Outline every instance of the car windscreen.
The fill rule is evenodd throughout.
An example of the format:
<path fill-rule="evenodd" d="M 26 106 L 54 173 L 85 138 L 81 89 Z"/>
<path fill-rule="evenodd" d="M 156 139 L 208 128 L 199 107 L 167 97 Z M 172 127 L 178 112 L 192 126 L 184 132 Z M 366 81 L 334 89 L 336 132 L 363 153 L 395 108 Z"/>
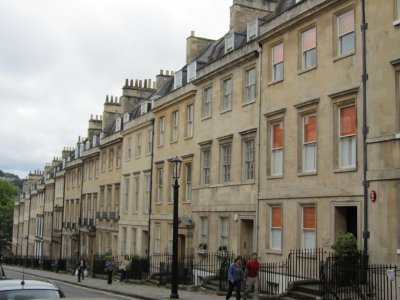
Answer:
<path fill-rule="evenodd" d="M 49 299 L 60 298 L 60 295 L 59 291 L 55 290 L 31 290 L 23 289 L 21 290 L 0 291 L 0 300 L 20 300 L 41 299 Z"/>

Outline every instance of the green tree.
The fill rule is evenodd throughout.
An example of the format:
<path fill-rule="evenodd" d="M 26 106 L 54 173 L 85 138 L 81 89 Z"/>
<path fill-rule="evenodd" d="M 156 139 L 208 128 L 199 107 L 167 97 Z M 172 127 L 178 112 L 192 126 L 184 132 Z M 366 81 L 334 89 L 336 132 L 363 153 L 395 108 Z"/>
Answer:
<path fill-rule="evenodd" d="M 19 195 L 19 188 L 15 185 L 5 180 L 0 180 L 0 230 L 3 236 L 3 247 L 5 242 L 11 242 L 12 236 L 13 215 L 15 198 Z"/>

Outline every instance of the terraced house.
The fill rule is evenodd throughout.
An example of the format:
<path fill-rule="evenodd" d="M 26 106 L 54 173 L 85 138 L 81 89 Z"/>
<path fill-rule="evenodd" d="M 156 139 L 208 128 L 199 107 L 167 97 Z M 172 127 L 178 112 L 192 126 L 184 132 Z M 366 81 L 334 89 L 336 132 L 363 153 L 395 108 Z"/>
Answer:
<path fill-rule="evenodd" d="M 26 247 L 26 243 L 35 244 L 40 240 L 29 225 L 60 230 L 60 212 L 62 212 L 62 238 L 53 241 L 62 244 L 62 257 L 75 257 L 79 253 L 89 256 L 109 252 L 118 255 L 158 255 L 172 252 L 172 217 L 173 199 L 171 157 L 180 156 L 183 160 L 179 186 L 179 254 L 193 254 L 224 249 L 245 255 L 257 250 L 263 261 L 281 262 L 292 249 L 330 249 L 340 232 L 351 232 L 372 263 L 398 264 L 400 260 L 400 117 L 400 5 L 398 0 L 373 1 L 337 0 L 232 0 L 229 32 L 218 40 L 196 37 L 193 31 L 187 40 L 186 64 L 174 71 L 161 71 L 154 81 L 126 81 L 121 96 L 107 97 L 102 118 L 90 118 L 88 136 L 78 141 L 77 147 L 56 166 L 55 179 L 34 176 L 35 182 L 15 203 L 13 250 L 16 254 L 38 255 L 37 249 L 50 256 L 45 246 L 58 236 L 43 235 L 44 246 Z M 46 194 L 43 212 L 31 214 L 32 221 L 28 222 L 26 203 L 36 203 L 38 212 L 42 191 Z M 61 248 L 54 246 L 54 257 Z"/>

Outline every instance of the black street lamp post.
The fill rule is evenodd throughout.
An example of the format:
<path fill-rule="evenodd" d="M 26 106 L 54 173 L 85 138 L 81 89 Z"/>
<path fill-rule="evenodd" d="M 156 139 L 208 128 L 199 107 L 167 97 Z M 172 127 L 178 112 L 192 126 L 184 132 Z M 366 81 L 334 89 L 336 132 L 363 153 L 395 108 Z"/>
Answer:
<path fill-rule="evenodd" d="M 173 184 L 174 191 L 173 196 L 174 200 L 173 207 L 173 245 L 172 252 L 173 250 L 172 265 L 171 291 L 170 299 L 179 299 L 178 288 L 178 229 L 178 201 L 179 187 L 178 180 L 180 176 L 180 170 L 182 159 L 176 156 L 175 158 L 170 159 L 173 168 L 172 171 L 173 171 L 172 176 L 174 181 Z"/>

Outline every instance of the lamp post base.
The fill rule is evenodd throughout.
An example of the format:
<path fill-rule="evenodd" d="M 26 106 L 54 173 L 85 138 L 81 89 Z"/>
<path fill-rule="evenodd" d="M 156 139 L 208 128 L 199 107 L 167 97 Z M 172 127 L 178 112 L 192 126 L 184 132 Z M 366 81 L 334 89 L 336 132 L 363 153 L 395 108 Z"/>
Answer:
<path fill-rule="evenodd" d="M 170 299 L 179 299 L 179 294 L 171 294 L 170 297 Z"/>

